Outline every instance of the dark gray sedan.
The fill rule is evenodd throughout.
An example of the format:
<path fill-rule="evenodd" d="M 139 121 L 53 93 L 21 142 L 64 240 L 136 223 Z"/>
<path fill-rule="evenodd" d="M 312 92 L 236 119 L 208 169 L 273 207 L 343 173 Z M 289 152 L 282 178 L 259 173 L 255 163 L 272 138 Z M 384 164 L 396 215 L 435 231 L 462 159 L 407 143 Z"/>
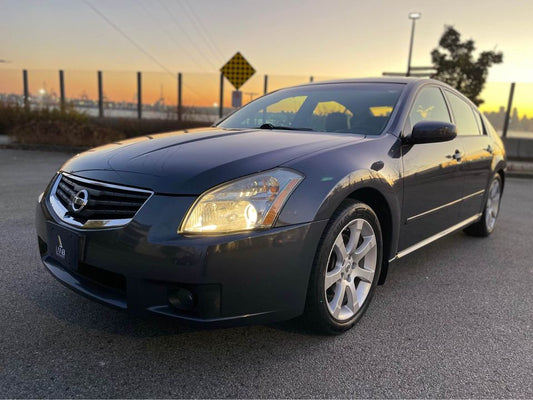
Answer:
<path fill-rule="evenodd" d="M 336 334 L 352 327 L 367 309 L 376 285 L 384 283 L 390 263 L 447 234 L 462 229 L 469 235 L 486 236 L 494 230 L 504 185 L 506 163 L 505 150 L 493 127 L 468 99 L 450 87 L 433 80 L 399 79 L 367 79 L 317 83 L 279 90 L 248 104 L 211 128 L 142 137 L 97 148 L 75 156 L 58 171 L 39 200 L 35 222 L 43 265 L 63 284 L 92 299 L 135 313 L 155 313 L 204 324 L 258 323 L 302 316 L 314 329 Z"/>

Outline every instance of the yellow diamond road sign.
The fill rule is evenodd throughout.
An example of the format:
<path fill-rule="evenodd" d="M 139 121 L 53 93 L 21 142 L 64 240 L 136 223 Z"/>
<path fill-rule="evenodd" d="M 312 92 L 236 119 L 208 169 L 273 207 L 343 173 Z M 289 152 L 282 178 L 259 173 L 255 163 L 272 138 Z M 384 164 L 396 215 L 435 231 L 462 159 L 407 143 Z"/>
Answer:
<path fill-rule="evenodd" d="M 241 54 L 240 52 L 237 52 L 220 70 L 222 73 L 230 82 L 235 88 L 237 91 L 256 71 Z"/>

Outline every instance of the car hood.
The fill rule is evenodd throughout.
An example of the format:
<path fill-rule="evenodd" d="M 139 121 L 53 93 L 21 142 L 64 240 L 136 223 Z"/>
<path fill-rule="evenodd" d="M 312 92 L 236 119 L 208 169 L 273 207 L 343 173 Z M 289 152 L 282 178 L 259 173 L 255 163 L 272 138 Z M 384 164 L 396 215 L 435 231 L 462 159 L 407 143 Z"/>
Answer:
<path fill-rule="evenodd" d="M 197 195 L 212 187 L 224 182 L 243 176 L 277 167 L 293 159 L 321 150 L 360 140 L 359 136 L 296 131 L 244 130 L 226 130 L 218 128 L 203 129 L 147 136 L 99 147 L 80 154 L 71 159 L 62 167 L 63 171 L 88 178 L 154 190 L 159 193 Z"/>

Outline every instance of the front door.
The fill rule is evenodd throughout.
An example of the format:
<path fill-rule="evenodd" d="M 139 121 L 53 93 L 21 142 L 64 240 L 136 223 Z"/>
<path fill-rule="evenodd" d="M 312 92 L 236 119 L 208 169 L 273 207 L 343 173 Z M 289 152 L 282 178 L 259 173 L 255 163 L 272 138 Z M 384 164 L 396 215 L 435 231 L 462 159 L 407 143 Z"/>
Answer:
<path fill-rule="evenodd" d="M 404 194 L 402 218 L 402 226 L 400 234 L 399 252 L 418 243 L 427 238 L 437 234 L 460 222 L 461 199 L 464 195 L 464 178 L 460 171 L 464 149 L 459 139 L 446 142 L 409 145 L 404 145 L 402 150 L 403 170 L 403 186 Z M 450 114 L 441 90 L 435 86 L 423 87 L 418 94 L 412 106 L 405 129 L 408 133 L 416 123 L 423 120 L 434 121 L 451 122 Z"/>

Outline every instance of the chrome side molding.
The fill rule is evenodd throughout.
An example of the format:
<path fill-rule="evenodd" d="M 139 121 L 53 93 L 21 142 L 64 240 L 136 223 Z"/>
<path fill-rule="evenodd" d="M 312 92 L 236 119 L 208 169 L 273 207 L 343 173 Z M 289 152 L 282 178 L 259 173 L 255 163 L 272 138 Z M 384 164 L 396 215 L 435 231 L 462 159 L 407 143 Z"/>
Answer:
<path fill-rule="evenodd" d="M 447 207 L 451 206 L 475 196 L 481 195 L 485 193 L 485 189 L 483 189 L 479 191 L 463 197 L 448 203 L 432 209 L 413 216 L 407 218 L 407 222 L 410 222 L 417 219 L 421 217 L 432 213 Z"/>
<path fill-rule="evenodd" d="M 457 224 L 450 227 L 443 231 L 421 241 L 397 253 L 395 257 L 388 261 L 390 262 L 399 259 L 410 253 L 415 251 L 443 237 L 468 225 L 474 222 L 480 218 L 482 214 L 479 213 Z"/>

